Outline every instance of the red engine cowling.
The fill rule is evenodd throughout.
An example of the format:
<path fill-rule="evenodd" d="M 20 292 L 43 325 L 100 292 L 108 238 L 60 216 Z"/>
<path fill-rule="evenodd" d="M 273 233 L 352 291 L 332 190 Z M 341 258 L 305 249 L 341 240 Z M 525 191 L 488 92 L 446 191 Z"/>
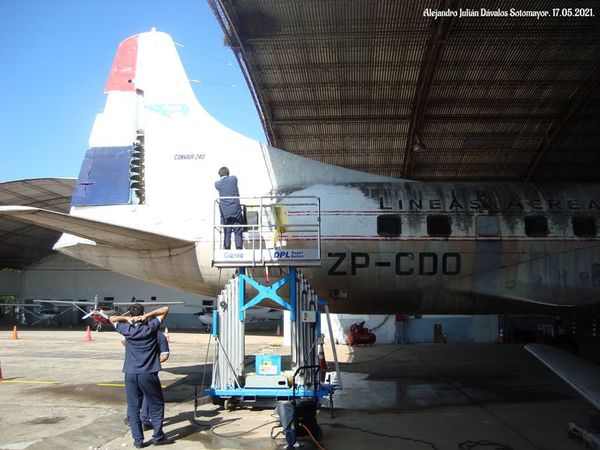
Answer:
<path fill-rule="evenodd" d="M 347 343 L 351 346 L 360 345 L 373 345 L 376 341 L 376 335 L 368 330 L 368 328 L 364 327 L 365 322 L 363 321 L 358 323 L 353 324 L 350 328 L 350 332 L 346 338 Z"/>

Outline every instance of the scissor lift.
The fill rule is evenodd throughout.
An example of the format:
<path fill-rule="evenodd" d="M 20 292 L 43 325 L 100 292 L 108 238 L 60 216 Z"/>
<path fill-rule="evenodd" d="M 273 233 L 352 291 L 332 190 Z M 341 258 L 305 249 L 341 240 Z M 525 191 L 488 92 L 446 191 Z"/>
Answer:
<path fill-rule="evenodd" d="M 321 305 L 328 312 L 325 302 L 319 299 L 297 267 L 320 265 L 320 205 L 317 197 L 272 196 L 251 199 L 241 198 L 246 208 L 247 225 L 236 225 L 245 228 L 244 250 L 221 249 L 224 226 L 220 224 L 217 199 L 215 206 L 213 267 L 237 269 L 218 297 L 212 323 L 212 336 L 216 342 L 211 387 L 204 390 L 214 401 L 228 407 L 242 400 L 256 400 L 262 397 L 286 400 L 293 398 L 312 397 L 318 399 L 327 396 L 332 400 L 333 391 L 340 386 L 320 381 L 318 352 L 322 341 L 319 309 Z M 289 370 L 281 370 L 281 355 L 257 355 L 254 372 L 246 371 L 244 322 L 246 310 L 270 302 L 290 312 L 291 348 L 291 364 Z M 262 282 L 256 277 L 251 276 L 250 271 L 258 272 L 260 267 L 278 267 L 283 275 L 273 282 Z M 286 289 L 288 300 L 278 291 Z M 336 357 L 336 366 L 339 380 L 339 368 Z M 250 291 L 257 291 L 254 296 L 248 295 Z"/>

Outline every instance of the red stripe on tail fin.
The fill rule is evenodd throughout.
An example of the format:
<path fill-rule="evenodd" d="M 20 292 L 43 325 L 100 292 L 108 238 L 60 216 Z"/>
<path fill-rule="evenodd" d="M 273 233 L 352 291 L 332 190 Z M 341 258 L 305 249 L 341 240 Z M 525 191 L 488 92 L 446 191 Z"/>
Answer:
<path fill-rule="evenodd" d="M 135 76 L 137 59 L 138 41 L 138 35 L 127 38 L 127 39 L 121 42 L 117 51 L 105 89 L 105 93 L 112 91 L 135 91 Z"/>

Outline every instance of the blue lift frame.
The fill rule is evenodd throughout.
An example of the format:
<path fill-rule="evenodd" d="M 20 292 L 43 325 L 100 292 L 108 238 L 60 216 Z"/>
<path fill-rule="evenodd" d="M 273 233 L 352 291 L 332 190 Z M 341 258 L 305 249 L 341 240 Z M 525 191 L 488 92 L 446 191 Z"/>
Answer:
<path fill-rule="evenodd" d="M 297 300 L 296 283 L 297 270 L 295 266 L 290 266 L 290 270 L 287 275 L 271 285 L 263 285 L 248 277 L 243 267 L 238 268 L 239 298 L 240 309 L 239 314 L 240 323 L 244 320 L 244 313 L 247 309 L 257 306 L 263 300 L 268 298 L 274 301 L 284 308 L 290 311 L 291 320 L 296 321 L 296 304 Z M 280 399 L 286 399 L 306 397 L 320 398 L 333 395 L 334 386 L 330 384 L 320 384 L 318 390 L 308 389 L 303 386 L 287 388 L 237 388 L 223 389 L 205 388 L 204 393 L 212 397 L 214 402 L 222 399 L 239 398 L 243 401 L 246 397 L 255 398 L 260 397 Z M 290 282 L 290 303 L 286 302 L 276 291 L 285 285 Z M 259 292 L 245 304 L 245 294 L 246 282 Z M 218 335 L 218 315 L 216 310 L 213 310 L 212 335 L 215 339 Z M 318 337 L 321 333 L 320 314 L 317 314 L 316 331 Z M 325 304 L 325 300 L 319 300 L 319 305 Z"/>

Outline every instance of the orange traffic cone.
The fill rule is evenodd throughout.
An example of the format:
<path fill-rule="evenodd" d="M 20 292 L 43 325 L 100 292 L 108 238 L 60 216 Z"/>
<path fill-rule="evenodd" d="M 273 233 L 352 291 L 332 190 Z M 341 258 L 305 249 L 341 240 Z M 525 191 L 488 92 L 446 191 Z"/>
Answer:
<path fill-rule="evenodd" d="M 84 337 L 84 341 L 92 341 L 91 330 L 89 325 L 88 324 Z"/>
<path fill-rule="evenodd" d="M 319 349 L 318 357 L 319 361 L 320 382 L 323 383 L 325 380 L 327 369 L 327 364 L 325 358 L 323 346 L 321 342 Z"/>
<path fill-rule="evenodd" d="M 169 334 L 168 328 L 165 328 L 164 334 L 167 340 L 167 342 L 171 343 L 170 337 Z"/>
<path fill-rule="evenodd" d="M 281 329 L 279 323 L 277 326 L 276 332 L 276 336 L 281 336 Z"/>
<path fill-rule="evenodd" d="M 13 340 L 17 340 L 18 338 L 18 334 L 17 327 L 18 326 L 14 325 L 12 333 L 12 338 Z"/>

